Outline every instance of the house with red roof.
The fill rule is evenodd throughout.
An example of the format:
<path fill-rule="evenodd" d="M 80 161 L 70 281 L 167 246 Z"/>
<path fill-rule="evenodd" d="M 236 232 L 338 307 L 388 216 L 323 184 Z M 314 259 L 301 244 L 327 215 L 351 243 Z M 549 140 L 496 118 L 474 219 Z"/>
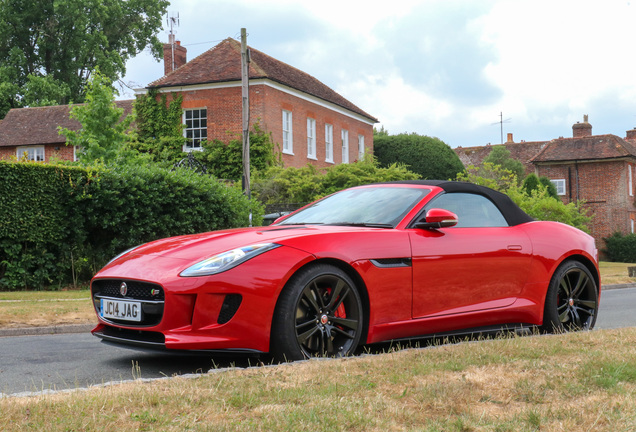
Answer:
<path fill-rule="evenodd" d="M 572 136 L 567 138 L 562 137 L 545 142 L 513 142 L 512 134 L 508 134 L 508 142 L 503 144 L 511 153 L 511 157 L 521 161 L 526 168 L 526 173 L 532 173 L 549 178 L 554 184 L 561 199 L 565 203 L 584 201 L 585 207 L 593 217 L 590 228 L 599 248 L 605 247 L 603 240 L 616 232 L 627 234 L 636 232 L 636 129 L 628 130 L 624 138 L 609 134 L 592 135 L 592 126 L 585 115 L 584 121 L 574 124 Z M 459 148 L 454 149 L 466 167 L 472 165 L 478 166 L 495 146 Z"/>
<path fill-rule="evenodd" d="M 250 125 L 258 124 L 261 129 L 271 133 L 285 166 L 301 167 L 309 163 L 322 167 L 359 160 L 366 152 L 373 152 L 373 125 L 379 121 L 312 76 L 255 49 L 250 49 L 249 75 Z M 164 45 L 164 75 L 136 93 L 144 94 L 153 89 L 161 94 L 165 93 L 169 102 L 175 93 L 182 95 L 184 135 L 188 140 L 183 150 L 187 152 L 201 150 L 201 141 L 217 139 L 225 142 L 242 136 L 242 104 L 241 47 L 239 41 L 229 38 L 188 62 L 186 49 L 171 35 L 170 43 Z M 30 160 L 47 161 L 52 157 L 74 160 L 74 149 L 66 147 L 64 137 L 57 133 L 58 126 L 76 130 L 80 127 L 77 122 L 68 118 L 70 108 L 66 106 L 12 109 L 0 124 L 0 160 L 26 154 Z M 131 107 L 133 101 L 119 101 L 117 105 Z"/>
<path fill-rule="evenodd" d="M 361 158 L 366 151 L 373 152 L 373 126 L 378 120 L 355 105 L 314 77 L 255 49 L 249 48 L 249 80 L 250 126 L 258 123 L 262 129 L 271 133 L 274 142 L 279 145 L 284 166 L 302 167 L 308 163 L 323 167 L 335 164 L 352 162 Z M 171 43 L 164 45 L 164 64 L 165 76 L 149 84 L 141 93 L 154 89 L 170 98 L 173 92 L 182 95 L 184 134 L 189 139 L 183 151 L 200 150 L 200 142 L 205 139 L 226 141 L 242 136 L 242 122 L 241 43 L 231 38 L 227 39 L 190 61 L 186 63 L 186 51 L 171 34 Z"/>
<path fill-rule="evenodd" d="M 58 126 L 77 131 L 80 127 L 79 122 L 70 118 L 70 111 L 73 105 L 55 106 L 11 109 L 0 123 L 0 159 L 25 158 L 29 160 L 47 162 L 52 159 L 67 160 L 76 160 L 76 149 L 66 145 L 66 138 L 58 133 Z M 116 101 L 117 108 L 124 108 L 124 115 L 130 114 L 132 110 L 132 100 Z"/>

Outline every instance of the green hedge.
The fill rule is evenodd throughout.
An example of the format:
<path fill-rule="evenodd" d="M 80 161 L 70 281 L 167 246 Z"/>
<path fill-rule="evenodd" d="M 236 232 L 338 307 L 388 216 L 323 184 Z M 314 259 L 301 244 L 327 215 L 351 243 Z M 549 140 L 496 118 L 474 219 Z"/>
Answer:
<path fill-rule="evenodd" d="M 100 170 L 30 163 L 0 162 L 0 285 L 0 290 L 54 288 L 86 280 L 115 254 L 130 247 L 158 238 L 249 225 L 249 206 L 254 207 L 254 225 L 261 222 L 262 208 L 254 202 L 250 204 L 238 189 L 227 186 L 208 176 L 202 176 L 188 170 L 171 171 L 147 166 L 127 166 L 109 170 Z"/>
<path fill-rule="evenodd" d="M 604 251 L 609 261 L 615 262 L 636 263 L 636 234 L 632 234 L 624 235 L 618 232 L 605 239 L 606 248 Z"/>

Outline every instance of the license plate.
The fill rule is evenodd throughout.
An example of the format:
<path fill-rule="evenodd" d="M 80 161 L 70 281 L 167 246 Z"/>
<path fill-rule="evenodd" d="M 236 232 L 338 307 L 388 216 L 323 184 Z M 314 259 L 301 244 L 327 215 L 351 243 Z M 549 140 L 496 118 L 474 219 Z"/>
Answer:
<path fill-rule="evenodd" d="M 139 302 L 123 301 L 107 299 L 100 299 L 101 313 L 101 317 L 128 321 L 141 322 L 141 303 Z"/>

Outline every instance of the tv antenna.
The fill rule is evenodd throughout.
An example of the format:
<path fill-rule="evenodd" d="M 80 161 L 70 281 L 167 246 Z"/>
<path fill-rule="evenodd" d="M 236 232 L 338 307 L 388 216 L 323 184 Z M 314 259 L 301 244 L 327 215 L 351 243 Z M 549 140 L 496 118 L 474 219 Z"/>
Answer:
<path fill-rule="evenodd" d="M 171 38 L 175 37 L 174 36 L 174 27 L 178 27 L 180 24 L 179 13 L 174 11 L 168 14 L 167 19 L 167 24 L 169 28 L 170 33 L 169 33 Z"/>
<path fill-rule="evenodd" d="M 495 125 L 499 124 L 500 126 L 501 140 L 501 144 L 503 144 L 504 143 L 503 138 L 503 124 L 505 123 L 509 123 L 511 120 L 511 118 L 503 119 L 503 114 L 504 113 L 500 112 L 500 120 L 499 122 L 491 123 L 491 125 Z"/>
<path fill-rule="evenodd" d="M 169 43 L 171 46 L 171 56 L 172 60 L 171 65 L 171 71 L 174 71 L 176 69 L 175 58 L 175 39 L 174 28 L 180 26 L 179 13 L 173 11 L 168 14 L 167 19 L 167 24 L 169 28 Z"/>

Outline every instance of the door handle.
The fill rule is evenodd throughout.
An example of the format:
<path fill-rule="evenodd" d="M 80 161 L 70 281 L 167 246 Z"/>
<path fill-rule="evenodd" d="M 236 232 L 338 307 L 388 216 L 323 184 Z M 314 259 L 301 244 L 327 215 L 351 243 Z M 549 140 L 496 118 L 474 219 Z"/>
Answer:
<path fill-rule="evenodd" d="M 522 250 L 522 246 L 520 245 L 508 245 L 507 248 L 510 251 L 520 251 Z"/>

